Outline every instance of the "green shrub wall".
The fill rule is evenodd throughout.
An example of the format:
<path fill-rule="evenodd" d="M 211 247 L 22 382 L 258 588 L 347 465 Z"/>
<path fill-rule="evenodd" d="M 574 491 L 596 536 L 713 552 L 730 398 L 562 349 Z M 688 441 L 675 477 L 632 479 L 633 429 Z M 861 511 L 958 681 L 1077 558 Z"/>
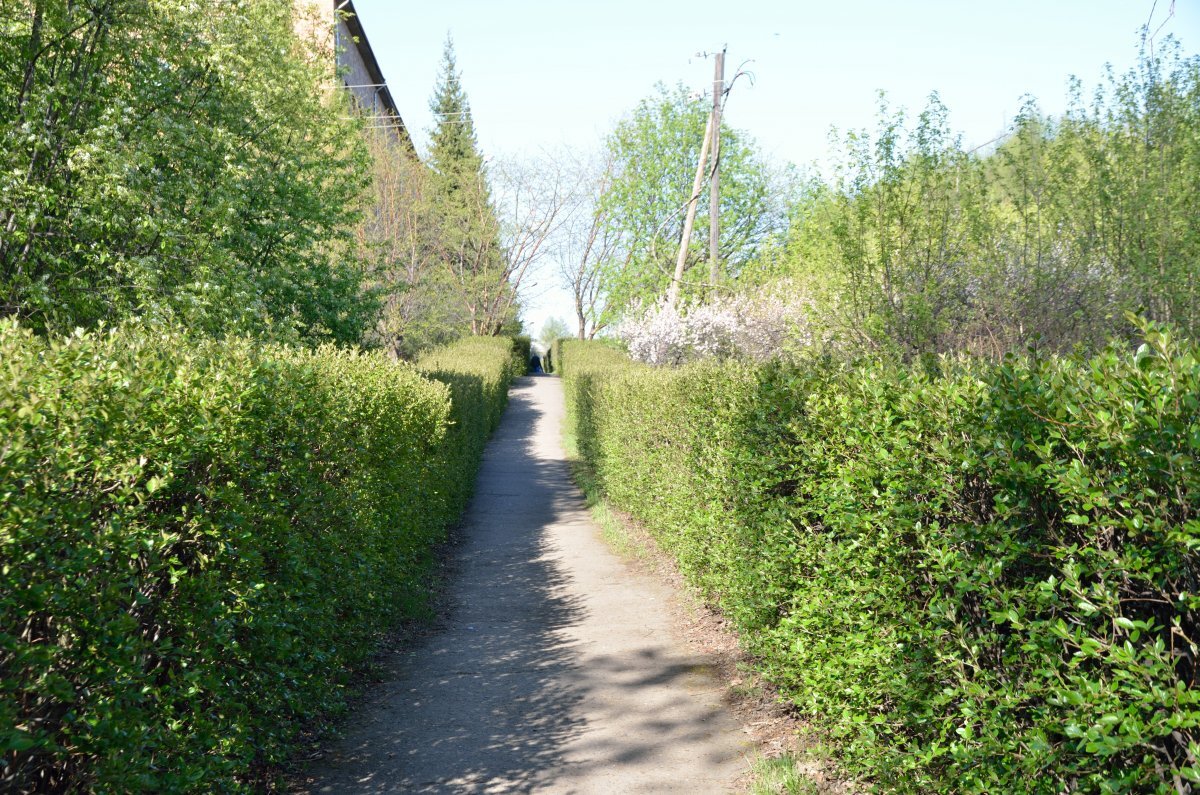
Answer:
<path fill-rule="evenodd" d="M 447 454 L 453 461 L 445 477 L 439 481 L 439 498 L 446 500 L 452 514 L 456 516 L 462 511 L 471 493 L 486 440 L 498 425 L 507 403 L 508 388 L 514 378 L 527 372 L 528 362 L 519 340 L 505 337 L 469 337 L 427 353 L 415 365 L 428 378 L 443 383 L 450 390 L 452 407 Z"/>
<path fill-rule="evenodd" d="M 845 367 L 826 361 L 758 367 L 705 363 L 674 370 L 637 367 L 590 343 L 567 342 L 561 352 L 571 418 L 580 448 L 610 500 L 652 528 L 691 580 L 730 615 L 770 679 L 840 748 L 847 767 L 893 792 L 1177 792 L 1200 782 L 1200 710 L 1195 691 L 1200 526 L 1200 354 L 1162 329 L 1147 328 L 1147 343 L 1135 355 L 1113 348 L 1091 359 L 1011 359 L 995 367 L 948 363 L 939 377 L 876 363 Z"/>
<path fill-rule="evenodd" d="M 282 758 L 303 723 L 341 705 L 349 674 L 396 619 L 424 608 L 430 549 L 460 512 L 483 439 L 496 422 L 513 364 L 509 343 L 466 346 L 436 374 L 445 385 L 379 356 L 324 349 L 310 351 L 260 347 L 246 340 L 199 341 L 168 333 L 112 332 L 46 342 L 9 323 L 0 324 L 0 669 L 0 790 L 206 792 L 245 789 L 253 769 Z"/>
<path fill-rule="evenodd" d="M 572 338 L 559 337 L 553 339 L 547 346 L 545 355 L 543 358 L 543 367 L 546 373 L 551 374 L 558 373 L 557 364 L 563 342 L 567 341 Z"/>
<path fill-rule="evenodd" d="M 532 355 L 532 339 L 528 336 L 521 335 L 513 338 L 511 343 L 514 351 L 514 355 L 524 363 L 524 368 L 519 373 L 527 373 Z"/>

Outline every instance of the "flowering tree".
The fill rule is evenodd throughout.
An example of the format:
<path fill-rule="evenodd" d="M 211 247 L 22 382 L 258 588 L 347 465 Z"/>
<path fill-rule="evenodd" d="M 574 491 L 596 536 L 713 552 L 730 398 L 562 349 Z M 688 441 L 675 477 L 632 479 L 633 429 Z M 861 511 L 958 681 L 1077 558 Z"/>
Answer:
<path fill-rule="evenodd" d="M 760 361 L 807 346 L 812 342 L 807 297 L 792 291 L 781 289 L 758 296 L 739 295 L 707 302 L 673 306 L 664 298 L 640 311 L 635 311 L 619 326 L 617 334 L 628 346 L 632 358 L 654 365 L 676 365 L 702 358 L 747 358 Z"/>

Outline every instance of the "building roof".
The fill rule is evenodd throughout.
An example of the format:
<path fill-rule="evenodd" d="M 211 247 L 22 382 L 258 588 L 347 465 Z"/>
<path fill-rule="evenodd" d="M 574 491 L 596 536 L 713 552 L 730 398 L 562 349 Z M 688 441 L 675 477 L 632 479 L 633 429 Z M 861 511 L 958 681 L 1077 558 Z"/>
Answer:
<path fill-rule="evenodd" d="M 364 29 L 354 7 L 353 0 L 343 0 L 334 7 L 345 15 L 341 17 L 344 22 L 352 38 L 352 42 L 361 57 L 376 88 L 376 96 L 385 115 L 394 121 L 393 129 L 399 138 L 410 150 L 414 150 L 413 142 L 391 95 L 381 69 L 375 57 Z"/>

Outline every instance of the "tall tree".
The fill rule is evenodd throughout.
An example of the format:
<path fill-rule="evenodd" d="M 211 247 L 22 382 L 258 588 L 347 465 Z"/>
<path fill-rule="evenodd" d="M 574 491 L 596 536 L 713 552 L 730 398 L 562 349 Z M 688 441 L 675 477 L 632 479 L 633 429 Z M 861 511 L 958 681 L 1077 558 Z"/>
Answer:
<path fill-rule="evenodd" d="M 555 315 L 546 319 L 538 336 L 538 342 L 542 344 L 548 350 L 553 342 L 559 339 L 566 338 L 571 334 L 571 330 L 565 321 Z"/>
<path fill-rule="evenodd" d="M 449 286 L 465 311 L 472 335 L 488 335 L 500 333 L 515 312 L 513 293 L 500 243 L 500 226 L 492 201 L 482 154 L 479 149 L 472 113 L 456 62 L 452 39 L 447 37 L 441 71 L 430 106 L 435 118 L 428 161 L 432 172 L 430 185 L 437 216 L 439 255 L 448 276 Z"/>
<path fill-rule="evenodd" d="M 501 222 L 501 238 L 504 255 L 504 278 L 512 289 L 508 297 L 508 305 L 497 304 L 493 314 L 509 317 L 515 313 L 517 292 L 525 286 L 536 287 L 536 282 L 530 283 L 541 271 L 540 262 L 553 257 L 563 236 L 569 232 L 573 221 L 581 210 L 581 198 L 579 176 L 566 152 L 556 155 L 545 153 L 539 156 L 501 160 L 494 171 Z"/>
<path fill-rule="evenodd" d="M 602 281 L 606 273 L 620 272 L 616 257 L 625 257 L 625 263 L 632 253 L 622 246 L 620 232 L 609 221 L 603 200 L 613 176 L 613 153 L 606 150 L 598 157 L 576 161 L 575 168 L 578 174 L 575 211 L 570 214 L 557 247 L 557 256 L 562 284 L 571 292 L 579 339 L 591 339 L 612 321 Z"/>
<path fill-rule="evenodd" d="M 643 100 L 632 113 L 618 124 L 605 143 L 612 168 L 601 205 L 607 232 L 621 240 L 622 255 L 610 258 L 612 266 L 603 275 L 609 308 L 618 313 L 639 300 L 648 302 L 665 293 L 674 267 L 710 106 L 703 98 L 691 96 L 681 84 L 672 89 L 659 85 L 655 94 Z M 786 228 L 786 214 L 771 171 L 744 134 L 723 125 L 721 132 L 721 216 L 725 219 L 720 232 L 720 255 L 723 272 L 735 277 L 771 233 Z M 685 265 L 687 272 L 706 259 L 708 232 L 706 219 L 694 227 Z M 698 218 L 708 219 L 708 190 L 699 197 Z M 702 289 L 708 273 L 701 277 L 685 276 L 685 282 Z"/>
<path fill-rule="evenodd" d="M 433 201 L 430 169 L 388 131 L 366 130 L 366 139 L 372 157 L 374 197 L 370 211 L 365 214 L 356 231 L 359 250 L 369 263 L 369 286 L 380 300 L 380 312 L 366 337 L 366 343 L 385 348 L 400 358 L 413 359 L 424 350 L 448 343 L 469 332 L 469 320 L 440 257 L 439 217 Z"/>

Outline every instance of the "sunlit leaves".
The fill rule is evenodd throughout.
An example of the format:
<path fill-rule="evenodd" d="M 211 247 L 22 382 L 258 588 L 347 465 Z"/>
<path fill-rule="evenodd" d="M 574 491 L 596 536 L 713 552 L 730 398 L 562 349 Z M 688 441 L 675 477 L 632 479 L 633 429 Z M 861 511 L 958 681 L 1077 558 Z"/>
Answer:
<path fill-rule="evenodd" d="M 935 96 L 915 120 L 881 103 L 877 129 L 845 135 L 839 161 L 828 181 L 811 183 L 795 209 L 786 252 L 755 267 L 768 275 L 796 277 L 818 304 L 816 317 L 841 343 L 860 348 L 891 349 L 909 357 L 961 350 L 995 357 L 1031 346 L 1064 352 L 1079 344 L 1096 351 L 1113 333 L 1132 334 L 1121 315 L 1129 309 L 1194 334 L 1200 319 L 1196 262 L 1200 254 L 1200 240 L 1194 220 L 1200 212 L 1200 137 L 1200 58 L 1186 57 L 1169 41 L 1125 75 L 1113 75 L 1086 101 L 1079 83 L 1074 84 L 1072 107 L 1060 117 L 1049 118 L 1028 98 L 1004 137 L 969 148 L 951 132 L 949 112 Z"/>
<path fill-rule="evenodd" d="M 360 295 L 361 274 L 343 244 L 358 210 L 365 163 L 353 122 L 325 89 L 331 57 L 310 57 L 293 33 L 290 4 L 265 0 L 212 4 L 167 0 L 107 0 L 91 3 L 6 0 L 2 13 L 21 33 L 0 43 L 0 218 L 0 300 L 4 314 L 22 317 L 39 329 L 60 329 L 128 316 L 175 319 L 209 332 L 239 331 L 313 339 L 357 340 L 373 309 Z"/>
<path fill-rule="evenodd" d="M 524 367 L 510 340 L 491 340 L 441 356 L 434 381 L 381 355 L 269 346 L 244 338 L 211 339 L 161 330 L 84 333 L 46 340 L 8 322 L 0 322 L 0 664 L 0 785 L 7 791 L 244 791 L 264 764 L 280 761 L 303 725 L 342 704 L 351 675 L 396 618 L 426 609 L 429 550 L 465 505 L 484 440 L 503 409 L 508 379 Z"/>
<path fill-rule="evenodd" d="M 1200 645 L 1200 519 L 1200 351 L 1168 328 L 1132 318 L 1144 345 L 1113 344 L 1090 358 L 1010 357 L 997 364 L 941 359 L 936 370 L 862 359 L 852 366 L 826 358 L 760 365 L 705 361 L 678 368 L 646 368 L 597 343 L 565 342 L 558 357 L 579 449 L 612 504 L 645 523 L 703 593 L 723 608 L 768 676 L 821 734 L 840 748 L 843 764 L 893 792 L 1178 792 L 1196 777 L 1200 700 L 1193 682 Z"/>
<path fill-rule="evenodd" d="M 609 233 L 622 241 L 601 277 L 611 312 L 619 317 L 640 301 L 647 305 L 666 293 L 683 229 L 684 209 L 689 200 L 711 100 L 690 98 L 684 88 L 659 86 L 656 93 L 642 101 L 609 135 L 606 142 L 612 172 L 600 201 Z M 721 272 L 733 276 L 747 264 L 771 234 L 781 231 L 785 224 L 784 203 L 768 165 L 745 133 L 723 126 L 721 134 Z M 689 270 L 703 259 L 708 231 L 706 190 L 699 200 L 698 221 L 690 245 Z M 686 282 L 698 285 L 707 281 L 707 263 L 702 277 L 689 272 Z"/>

